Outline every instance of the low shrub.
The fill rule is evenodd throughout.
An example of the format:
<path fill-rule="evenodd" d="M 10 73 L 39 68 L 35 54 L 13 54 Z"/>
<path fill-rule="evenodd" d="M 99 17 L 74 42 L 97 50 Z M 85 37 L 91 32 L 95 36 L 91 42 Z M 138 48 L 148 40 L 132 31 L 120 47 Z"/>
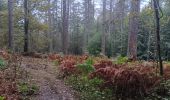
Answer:
<path fill-rule="evenodd" d="M 0 100 L 5 100 L 5 97 L 1 96 L 0 95 Z"/>
<path fill-rule="evenodd" d="M 86 76 L 71 76 L 67 79 L 66 83 L 70 84 L 73 88 L 74 89 L 80 93 L 80 100 L 111 100 L 111 98 L 113 98 L 112 94 L 112 90 L 108 89 L 106 89 L 102 91 L 100 90 L 99 85 L 103 83 L 103 80 L 97 78 L 91 79 L 90 79 Z"/>
<path fill-rule="evenodd" d="M 128 62 L 128 57 L 125 57 L 119 56 L 116 61 L 115 63 L 118 64 L 124 64 Z"/>
<path fill-rule="evenodd" d="M 0 69 L 2 70 L 6 68 L 5 63 L 5 61 L 0 58 Z"/>
<path fill-rule="evenodd" d="M 36 94 L 38 90 L 38 87 L 34 85 L 31 85 L 27 83 L 20 83 L 18 89 L 19 87 L 19 91 L 22 95 L 27 96 Z"/>
<path fill-rule="evenodd" d="M 61 64 L 59 68 L 59 73 L 61 77 L 65 77 L 75 73 L 76 71 L 77 73 L 76 66 L 76 61 L 74 60 L 64 60 Z"/>
<path fill-rule="evenodd" d="M 112 61 L 106 60 L 102 60 L 98 62 L 99 63 L 94 64 L 95 69 L 97 70 L 97 69 L 109 67 L 113 65 Z"/>

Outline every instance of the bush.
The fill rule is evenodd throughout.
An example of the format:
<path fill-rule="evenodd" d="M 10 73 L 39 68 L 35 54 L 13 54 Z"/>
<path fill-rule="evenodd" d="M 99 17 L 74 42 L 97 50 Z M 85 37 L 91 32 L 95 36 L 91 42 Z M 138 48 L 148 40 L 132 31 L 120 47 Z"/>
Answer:
<path fill-rule="evenodd" d="M 93 66 L 94 62 L 92 58 L 90 58 L 86 60 L 85 63 L 81 64 L 79 64 L 78 63 L 77 68 L 80 72 L 81 73 L 87 75 L 89 73 L 94 71 L 95 70 Z"/>
<path fill-rule="evenodd" d="M 128 62 L 128 57 L 124 57 L 120 56 L 117 58 L 116 64 L 124 64 Z"/>
<path fill-rule="evenodd" d="M 29 95 L 33 95 L 38 91 L 38 87 L 34 85 L 31 85 L 27 83 L 23 83 L 19 84 L 19 90 L 21 94 L 25 96 Z"/>
<path fill-rule="evenodd" d="M 150 99 L 159 100 L 169 100 L 170 98 L 170 80 L 166 80 L 168 81 L 164 81 L 159 84 L 161 85 L 156 86 L 153 90 L 153 92 L 152 90 L 148 97 L 144 98 L 147 100 L 152 100 Z"/>
<path fill-rule="evenodd" d="M 5 63 L 5 61 L 1 59 L 0 60 L 0 69 L 2 69 L 2 70 L 6 68 Z"/>
<path fill-rule="evenodd" d="M 113 65 L 112 61 L 108 60 L 102 60 L 98 62 L 99 63 L 94 64 L 94 66 L 96 70 L 102 68 L 111 67 Z"/>
<path fill-rule="evenodd" d="M 76 66 L 76 61 L 69 59 L 71 60 L 66 60 L 62 61 L 62 62 L 59 68 L 60 74 L 61 77 L 65 77 L 71 75 L 71 74 L 75 74 L 77 71 L 76 72 L 76 68 L 75 64 Z"/>
<path fill-rule="evenodd" d="M 101 50 L 101 37 L 100 39 L 101 34 L 97 33 L 90 41 L 88 47 L 88 51 L 91 55 L 95 55 L 96 56 L 100 54 Z"/>
<path fill-rule="evenodd" d="M 73 86 L 73 89 L 77 90 L 80 94 L 80 100 L 111 100 L 112 97 L 113 99 L 112 94 L 112 90 L 108 89 L 101 91 L 99 87 L 99 85 L 103 83 L 103 80 L 97 78 L 91 79 L 90 79 L 86 76 L 70 76 L 69 78 L 68 76 L 67 83 Z"/>
<path fill-rule="evenodd" d="M 5 97 L 1 96 L 0 95 L 0 100 L 5 100 Z"/>

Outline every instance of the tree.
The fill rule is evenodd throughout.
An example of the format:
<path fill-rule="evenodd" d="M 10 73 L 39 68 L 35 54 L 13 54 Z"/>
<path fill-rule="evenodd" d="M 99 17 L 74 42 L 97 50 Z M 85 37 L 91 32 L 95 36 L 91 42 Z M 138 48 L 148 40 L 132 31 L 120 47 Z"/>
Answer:
<path fill-rule="evenodd" d="M 13 5 L 14 1 L 15 0 L 8 0 L 8 33 L 9 31 L 8 38 L 8 48 L 11 50 L 13 50 L 13 35 L 14 31 L 13 33 L 13 25 L 14 27 L 13 23 L 14 25 L 13 20 L 13 9 L 14 3 Z"/>
<path fill-rule="evenodd" d="M 29 15 L 28 2 L 30 0 L 24 0 L 24 30 L 25 34 L 24 39 L 24 52 L 28 52 L 28 51 L 29 43 L 28 45 L 29 39 L 29 35 L 28 31 L 29 25 Z"/>
<path fill-rule="evenodd" d="M 63 16 L 62 21 L 62 49 L 64 54 L 68 54 L 68 45 L 69 47 L 68 40 L 68 28 L 69 20 L 68 22 L 69 16 L 69 0 L 63 0 L 63 7 L 62 14 L 63 14 L 62 18 Z"/>
<path fill-rule="evenodd" d="M 51 7 L 51 0 L 48 0 L 48 7 L 49 5 L 48 12 L 48 30 L 49 42 L 50 40 L 49 45 L 49 52 L 53 52 L 53 40 L 52 27 L 52 20 Z"/>
<path fill-rule="evenodd" d="M 106 22 L 106 0 L 103 0 L 103 17 L 102 30 L 102 37 L 101 50 L 102 54 L 106 55 L 105 54 L 106 42 L 106 24 L 105 26 Z"/>
<path fill-rule="evenodd" d="M 139 30 L 138 29 L 139 23 L 138 25 L 139 21 L 140 6 L 140 0 L 131 0 L 131 1 L 130 15 L 128 16 L 130 16 L 129 23 L 129 30 L 128 45 L 128 50 L 127 54 L 128 52 L 128 57 L 134 60 L 138 59 L 137 58 L 137 35 Z"/>
<path fill-rule="evenodd" d="M 93 29 L 92 30 L 93 26 L 94 14 L 94 6 L 92 2 L 92 0 L 84 0 L 84 42 L 83 46 L 84 44 L 83 51 L 85 54 L 87 51 L 87 46 L 89 42 L 89 39 Z"/>
<path fill-rule="evenodd" d="M 156 20 L 156 30 L 157 44 L 157 52 L 159 60 L 160 71 L 160 75 L 163 76 L 163 67 L 161 55 L 160 41 L 160 20 L 159 9 L 160 11 L 159 4 L 159 0 L 153 0 L 154 2 L 155 18 Z"/>

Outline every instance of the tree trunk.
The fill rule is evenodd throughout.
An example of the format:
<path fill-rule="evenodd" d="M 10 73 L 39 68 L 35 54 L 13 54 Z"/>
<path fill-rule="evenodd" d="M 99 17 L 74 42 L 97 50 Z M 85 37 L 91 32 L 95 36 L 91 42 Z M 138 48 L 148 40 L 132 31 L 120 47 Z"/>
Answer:
<path fill-rule="evenodd" d="M 52 18 L 51 9 L 50 4 L 51 6 L 51 0 L 48 0 L 49 9 L 48 10 L 48 29 L 49 43 L 49 52 L 53 52 L 53 42 L 52 29 Z"/>
<path fill-rule="evenodd" d="M 106 26 L 105 28 L 106 24 L 105 26 L 106 22 L 106 0 L 103 0 L 103 21 L 102 25 L 103 23 L 102 28 L 102 38 L 101 51 L 103 55 L 105 55 L 106 41 Z"/>
<path fill-rule="evenodd" d="M 8 32 L 9 31 L 8 38 L 9 40 L 8 41 L 9 45 L 8 43 L 8 48 L 13 51 L 14 50 L 13 41 L 13 36 L 14 32 L 13 31 L 13 25 L 14 27 L 13 23 L 14 25 L 13 20 L 13 10 L 14 4 L 14 0 L 8 0 L 8 30 L 9 28 Z"/>
<path fill-rule="evenodd" d="M 157 44 L 157 53 L 159 60 L 160 71 L 160 75 L 163 76 L 163 67 L 161 55 L 160 41 L 160 22 L 159 9 L 159 0 L 153 0 L 154 2 L 155 18 L 156 18 L 156 30 Z"/>
<path fill-rule="evenodd" d="M 140 6 L 140 0 L 131 0 L 131 8 L 130 13 L 129 28 L 129 35 L 128 40 L 129 38 L 128 43 L 128 57 L 131 59 L 136 60 L 137 58 L 137 39 L 138 29 L 139 23 L 138 25 L 139 21 Z"/>
<path fill-rule="evenodd" d="M 63 26 L 62 29 L 62 46 L 63 52 L 64 54 L 68 54 L 68 23 L 69 13 L 69 9 L 68 4 L 69 6 L 68 2 L 69 4 L 68 0 L 63 0 L 63 14 L 62 23 L 63 21 L 62 26 Z"/>
<path fill-rule="evenodd" d="M 29 13 L 28 4 L 28 0 L 24 0 L 24 14 L 25 12 L 24 19 L 24 30 L 25 34 L 24 39 L 24 52 L 28 52 L 29 42 L 28 44 L 29 39 L 29 35 L 28 31 L 29 25 Z"/>

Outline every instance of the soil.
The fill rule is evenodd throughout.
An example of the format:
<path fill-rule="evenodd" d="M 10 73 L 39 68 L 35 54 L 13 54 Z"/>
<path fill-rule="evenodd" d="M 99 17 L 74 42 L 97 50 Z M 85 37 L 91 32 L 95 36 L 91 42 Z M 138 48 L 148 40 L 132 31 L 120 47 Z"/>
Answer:
<path fill-rule="evenodd" d="M 78 100 L 74 95 L 74 91 L 68 86 L 64 84 L 63 80 L 58 79 L 57 76 L 57 67 L 53 65 L 54 64 L 46 59 L 35 58 L 27 57 L 23 57 L 21 63 L 21 68 L 23 68 L 26 72 L 27 70 L 28 75 L 27 80 L 28 80 L 32 83 L 39 87 L 39 89 L 38 94 L 30 97 L 31 100 Z"/>

